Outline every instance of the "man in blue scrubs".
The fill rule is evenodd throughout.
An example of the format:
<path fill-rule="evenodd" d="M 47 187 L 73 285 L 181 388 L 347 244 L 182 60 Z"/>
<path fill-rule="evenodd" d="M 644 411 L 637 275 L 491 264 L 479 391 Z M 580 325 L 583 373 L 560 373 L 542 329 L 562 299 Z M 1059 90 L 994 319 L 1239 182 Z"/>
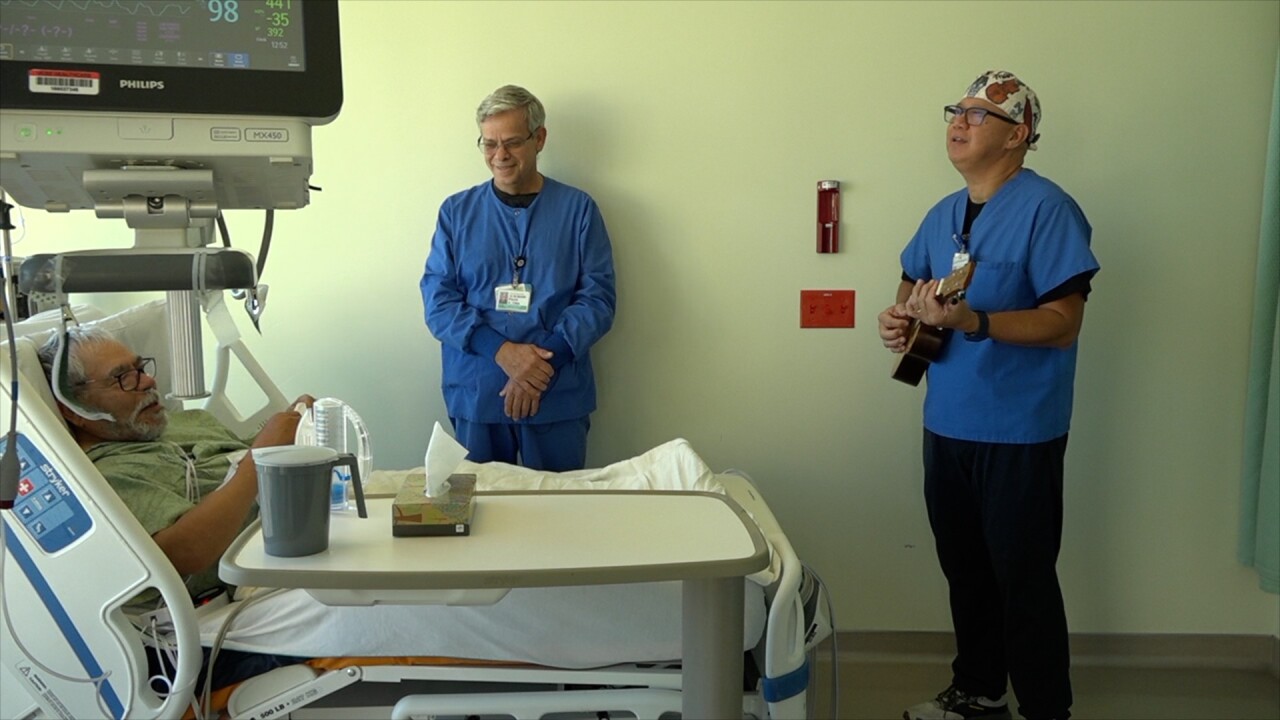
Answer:
<path fill-rule="evenodd" d="M 1010 680 L 1019 703 L 1018 712 L 1031 720 L 1069 717 L 1072 700 L 1065 610 L 1055 567 L 1061 540 L 1063 509 L 1063 468 L 1072 404 L 1078 339 L 1091 280 L 1100 267 L 1090 249 L 1091 227 L 1076 202 L 1055 184 L 1022 166 L 1027 151 L 1036 149 L 1041 112 L 1037 95 L 1011 72 L 986 71 L 973 82 L 957 105 L 945 106 L 947 154 L 967 186 L 934 205 L 901 255 L 903 273 L 895 303 L 879 315 L 879 334 L 890 351 L 905 352 L 912 320 L 947 330 L 942 350 L 927 370 L 923 451 L 926 503 L 940 563 L 948 582 L 957 649 L 951 686 L 933 699 L 905 711 L 907 720 L 934 720 L 1011 717 L 1004 695 Z M 970 261 L 975 263 L 968 293 L 958 302 L 936 296 L 940 281 Z"/>
<path fill-rule="evenodd" d="M 448 198 L 442 205 L 420 286 L 428 328 L 442 345 L 442 390 L 457 438 L 475 462 L 499 461 L 553 472 L 584 468 L 589 416 L 596 406 L 595 384 L 589 349 L 611 329 L 617 304 L 610 239 L 597 204 L 584 192 L 538 173 L 537 160 L 546 142 L 545 111 L 540 101 L 525 89 L 508 84 L 487 96 L 477 110 L 478 146 L 494 178 Z"/>

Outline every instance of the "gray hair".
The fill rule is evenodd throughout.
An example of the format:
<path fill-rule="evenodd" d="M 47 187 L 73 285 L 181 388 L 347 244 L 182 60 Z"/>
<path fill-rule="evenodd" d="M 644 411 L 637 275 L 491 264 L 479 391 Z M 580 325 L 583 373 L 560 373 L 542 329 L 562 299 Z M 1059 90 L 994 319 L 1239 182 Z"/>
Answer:
<path fill-rule="evenodd" d="M 506 85 L 495 90 L 482 101 L 476 112 L 476 121 L 478 126 L 490 117 L 505 112 L 523 108 L 528 124 L 528 129 L 531 134 L 544 126 L 546 116 L 544 107 L 537 97 L 524 88 L 514 85 Z"/>
<path fill-rule="evenodd" d="M 60 389 L 66 398 L 79 399 L 81 392 L 81 385 L 90 380 L 86 374 L 84 360 L 85 350 L 116 339 L 107 331 L 98 327 L 76 326 L 68 326 L 65 337 L 66 351 L 62 362 L 63 374 L 62 383 Z M 62 347 L 63 335 L 56 331 L 37 352 L 45 375 L 52 387 L 56 357 Z"/>

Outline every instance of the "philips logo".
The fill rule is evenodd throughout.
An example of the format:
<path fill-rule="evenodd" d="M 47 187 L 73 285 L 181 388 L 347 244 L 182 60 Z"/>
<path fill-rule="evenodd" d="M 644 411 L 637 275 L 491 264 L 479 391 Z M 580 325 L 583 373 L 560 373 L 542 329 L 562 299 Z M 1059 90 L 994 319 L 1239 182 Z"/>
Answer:
<path fill-rule="evenodd" d="M 131 80 L 123 79 L 118 82 L 121 89 L 140 90 L 164 90 L 164 81 L 158 80 Z"/>

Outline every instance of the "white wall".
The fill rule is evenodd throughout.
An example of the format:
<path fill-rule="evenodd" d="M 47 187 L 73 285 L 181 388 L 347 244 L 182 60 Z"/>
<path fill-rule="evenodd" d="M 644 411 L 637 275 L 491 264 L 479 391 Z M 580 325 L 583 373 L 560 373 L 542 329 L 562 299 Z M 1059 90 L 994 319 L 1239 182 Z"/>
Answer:
<path fill-rule="evenodd" d="M 759 483 L 799 551 L 832 587 L 841 629 L 947 629 L 946 585 L 936 565 L 920 493 L 920 390 L 892 382 L 874 322 L 898 285 L 898 253 L 931 203 L 962 184 L 944 156 L 941 111 L 984 68 L 1011 68 L 1040 93 L 1045 113 L 1040 148 L 1027 163 L 1074 194 L 1094 226 L 1094 247 L 1102 265 L 1085 319 L 1067 473 L 1067 519 L 1060 567 L 1072 629 L 1077 632 L 1280 633 L 1280 606 L 1234 558 L 1250 307 L 1280 2 L 936 3 L 464 3 L 349 0 L 342 5 L 346 103 L 335 123 L 315 130 L 314 204 L 305 211 L 279 214 L 266 277 L 273 290 L 255 351 L 289 392 L 339 396 L 355 404 L 371 427 L 380 468 L 420 465 L 431 420 L 444 420 L 438 347 L 424 328 L 417 285 L 438 206 L 447 195 L 488 177 L 475 143 L 474 108 L 484 95 L 505 82 L 528 86 L 547 105 L 549 137 L 540 168 L 591 193 L 601 206 L 613 238 L 620 300 L 616 326 L 594 352 L 601 392 L 588 449 L 592 465 L 606 464 L 682 435 L 716 468 L 743 468 Z M 29 211 L 21 254 L 132 243 L 123 223 Z M 803 287 L 857 290 L 856 330 L 798 330 L 798 293 Z M 815 255 L 815 182 L 829 177 L 843 181 L 842 252 Z M 256 251 L 261 216 L 230 213 L 236 244 Z"/>

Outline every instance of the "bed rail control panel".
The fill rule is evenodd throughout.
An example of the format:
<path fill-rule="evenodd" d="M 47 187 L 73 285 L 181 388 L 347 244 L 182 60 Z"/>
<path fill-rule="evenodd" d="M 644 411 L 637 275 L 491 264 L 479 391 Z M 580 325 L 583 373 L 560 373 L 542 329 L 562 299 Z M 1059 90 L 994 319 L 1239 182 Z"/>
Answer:
<path fill-rule="evenodd" d="M 17 436 L 17 451 L 19 455 L 20 478 L 12 514 L 46 553 L 52 554 L 67 547 L 89 532 L 94 522 L 61 476 L 27 437 L 19 432 Z"/>

